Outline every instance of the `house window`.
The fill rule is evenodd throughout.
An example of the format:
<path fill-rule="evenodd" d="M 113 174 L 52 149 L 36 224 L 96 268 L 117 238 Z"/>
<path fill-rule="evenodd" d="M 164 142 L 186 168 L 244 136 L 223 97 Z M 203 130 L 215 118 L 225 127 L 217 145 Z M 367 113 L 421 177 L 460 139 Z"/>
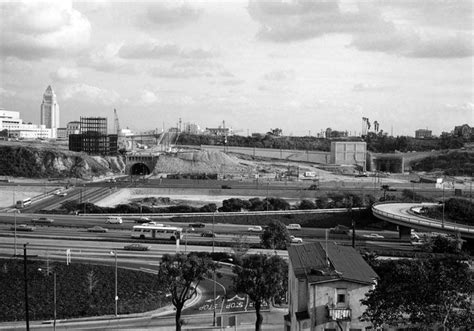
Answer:
<path fill-rule="evenodd" d="M 336 306 L 339 307 L 346 307 L 348 302 L 347 293 L 347 289 L 343 288 L 339 288 L 337 289 L 336 290 Z"/>
<path fill-rule="evenodd" d="M 344 304 L 346 300 L 346 298 L 345 294 L 337 294 L 337 304 Z"/>

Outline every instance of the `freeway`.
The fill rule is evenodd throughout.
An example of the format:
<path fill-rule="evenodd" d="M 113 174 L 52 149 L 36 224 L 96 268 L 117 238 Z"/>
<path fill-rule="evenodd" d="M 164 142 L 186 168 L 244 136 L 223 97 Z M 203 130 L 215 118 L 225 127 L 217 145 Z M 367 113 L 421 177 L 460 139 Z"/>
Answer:
<path fill-rule="evenodd" d="M 429 203 L 380 203 L 372 205 L 372 211 L 374 215 L 380 219 L 400 225 L 425 231 L 434 231 L 452 234 L 459 233 L 462 237 L 469 238 L 474 238 L 474 227 L 462 224 L 431 219 L 420 215 L 416 215 L 412 210 L 413 208 L 423 206 L 432 206 L 437 204 Z"/>

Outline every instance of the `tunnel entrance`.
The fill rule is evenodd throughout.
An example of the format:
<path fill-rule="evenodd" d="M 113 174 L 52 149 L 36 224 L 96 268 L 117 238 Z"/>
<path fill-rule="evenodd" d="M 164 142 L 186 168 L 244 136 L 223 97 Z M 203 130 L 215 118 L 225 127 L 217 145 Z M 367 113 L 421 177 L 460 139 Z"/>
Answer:
<path fill-rule="evenodd" d="M 147 165 L 146 165 L 143 163 L 134 163 L 130 170 L 130 174 L 133 175 L 148 175 L 150 174 L 150 170 Z"/>

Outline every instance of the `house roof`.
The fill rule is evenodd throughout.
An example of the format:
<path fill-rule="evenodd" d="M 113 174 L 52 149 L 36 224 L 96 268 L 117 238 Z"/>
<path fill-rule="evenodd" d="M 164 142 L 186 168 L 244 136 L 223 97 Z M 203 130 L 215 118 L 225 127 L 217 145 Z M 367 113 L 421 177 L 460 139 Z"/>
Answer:
<path fill-rule="evenodd" d="M 356 250 L 351 247 L 338 245 L 332 242 L 323 245 L 318 242 L 309 244 L 295 245 L 289 246 L 288 253 L 296 278 L 305 278 L 311 283 L 339 280 L 346 280 L 348 281 L 371 284 L 377 275 Z"/>

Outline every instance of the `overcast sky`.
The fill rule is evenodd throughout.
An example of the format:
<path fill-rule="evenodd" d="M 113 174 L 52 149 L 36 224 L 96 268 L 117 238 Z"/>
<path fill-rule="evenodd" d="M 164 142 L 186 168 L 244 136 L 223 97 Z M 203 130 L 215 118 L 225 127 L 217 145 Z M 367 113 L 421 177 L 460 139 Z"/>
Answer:
<path fill-rule="evenodd" d="M 0 2 L 0 107 L 19 112 L 24 120 L 39 123 L 42 94 L 50 83 L 57 94 L 62 127 L 81 116 L 106 116 L 113 125 L 113 108 L 117 109 L 122 127 L 141 130 L 175 126 L 179 119 L 206 127 L 217 127 L 224 119 L 227 126 L 247 132 L 265 132 L 278 126 L 287 135 L 313 135 L 327 128 L 360 133 L 363 117 L 379 121 L 381 130 L 396 135 L 414 135 L 415 129 L 428 128 L 439 134 L 465 122 L 474 127 L 473 36 L 473 0 L 283 1 L 173 1 L 135 2 L 117 1 L 73 2 L 61 0 L 49 2 Z"/>

